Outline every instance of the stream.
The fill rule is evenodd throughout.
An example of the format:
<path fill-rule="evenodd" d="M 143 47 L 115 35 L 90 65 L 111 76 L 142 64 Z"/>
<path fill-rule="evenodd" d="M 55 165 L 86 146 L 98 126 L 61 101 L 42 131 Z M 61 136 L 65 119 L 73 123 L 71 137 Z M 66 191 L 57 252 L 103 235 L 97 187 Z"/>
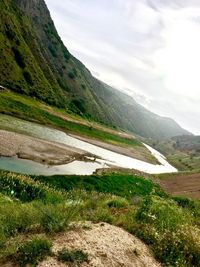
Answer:
<path fill-rule="evenodd" d="M 0 157 L 0 169 L 8 170 L 26 174 L 45 175 L 66 174 L 88 175 L 93 173 L 96 169 L 103 168 L 109 168 L 110 165 L 125 168 L 134 169 L 152 174 L 176 172 L 176 168 L 169 164 L 164 156 L 156 150 L 149 146 L 144 144 L 154 157 L 158 160 L 160 164 L 152 164 L 108 150 L 78 139 L 58 130 L 34 123 L 26 121 L 9 116 L 0 114 L 0 128 L 10 131 L 15 131 L 27 135 L 63 144 L 80 149 L 95 155 L 98 159 L 87 161 L 77 161 L 77 160 L 67 164 L 55 166 L 44 165 L 30 160 L 25 160 L 14 157 L 10 158 Z"/>

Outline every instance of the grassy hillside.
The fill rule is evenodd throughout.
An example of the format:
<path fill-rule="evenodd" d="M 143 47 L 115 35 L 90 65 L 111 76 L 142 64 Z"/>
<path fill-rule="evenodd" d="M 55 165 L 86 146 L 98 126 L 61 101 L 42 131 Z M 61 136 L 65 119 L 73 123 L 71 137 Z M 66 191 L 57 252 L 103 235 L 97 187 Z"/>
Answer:
<path fill-rule="evenodd" d="M 74 120 L 70 115 L 59 109 L 58 111 L 36 100 L 31 99 L 11 92 L 2 92 L 0 95 L 0 113 L 11 115 L 29 121 L 35 122 L 57 128 L 67 132 L 68 133 L 73 133 L 82 136 L 88 137 L 107 142 L 112 144 L 130 147 L 135 146 L 143 147 L 142 143 L 133 136 L 128 136 L 127 138 L 122 136 L 123 133 L 118 132 L 109 128 L 103 127 L 99 129 L 99 123 L 97 127 L 88 121 L 83 120 L 79 117 L 75 117 Z M 6 129 L 6 124 L 0 126 L 0 128 Z M 17 131 L 16 127 L 8 130 Z M 68 115 L 65 120 L 64 115 Z"/>
<path fill-rule="evenodd" d="M 51 241 L 61 232 L 68 231 L 70 222 L 89 220 L 93 222 L 106 222 L 123 228 L 142 239 L 153 251 L 156 258 L 165 266 L 187 267 L 200 266 L 200 233 L 199 224 L 200 214 L 199 212 L 200 202 L 178 197 L 172 198 L 164 193 L 159 187 L 152 182 L 138 176 L 132 176 L 124 174 L 110 174 L 106 176 L 76 177 L 74 176 L 32 177 L 0 171 L 0 221 L 1 225 L 0 232 L 0 265 L 7 261 L 13 261 L 23 266 L 28 263 L 37 265 L 37 262 L 42 260 L 46 256 L 51 254 Z M 71 178 L 71 186 L 67 185 Z"/>
<path fill-rule="evenodd" d="M 175 166 L 180 170 L 183 171 L 199 170 L 200 168 L 200 136 L 184 135 L 182 136 L 177 136 L 170 139 L 154 142 L 150 142 L 152 146 L 153 146 L 157 149 L 162 153 L 167 156 L 168 160 Z"/>
<path fill-rule="evenodd" d="M 52 21 L 44 0 L 0 0 L 0 52 L 0 84 L 18 93 L 42 100 L 47 103 L 58 107 L 90 119 L 112 126 L 130 131 L 145 137 L 159 138 L 163 138 L 188 133 L 172 120 L 155 115 L 136 103 L 132 98 L 110 87 L 94 78 L 81 62 L 72 56 L 64 45 L 57 32 Z"/>

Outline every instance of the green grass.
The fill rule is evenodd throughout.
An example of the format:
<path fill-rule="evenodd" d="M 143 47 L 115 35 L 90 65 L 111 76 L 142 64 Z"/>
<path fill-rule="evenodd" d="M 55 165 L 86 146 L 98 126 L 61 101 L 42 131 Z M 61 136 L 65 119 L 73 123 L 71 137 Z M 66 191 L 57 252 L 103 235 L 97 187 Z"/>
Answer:
<path fill-rule="evenodd" d="M 143 147 L 142 143 L 137 140 L 133 138 L 132 139 L 120 137 L 119 135 L 112 134 L 108 132 L 102 130 L 96 129 L 90 126 L 65 120 L 55 115 L 50 114 L 49 112 L 45 110 L 45 105 L 43 105 L 38 101 L 16 94 L 9 92 L 0 93 L 0 113 L 14 116 L 23 119 L 54 127 L 61 130 L 72 133 L 77 134 L 84 136 L 93 138 L 113 144 L 125 146 L 138 146 Z"/>
<path fill-rule="evenodd" d="M 80 250 L 68 250 L 65 248 L 64 248 L 58 252 L 58 256 L 57 257 L 59 261 L 67 263 L 73 263 L 79 266 L 84 262 L 88 262 L 88 254 Z"/>
<path fill-rule="evenodd" d="M 153 194 L 161 196 L 165 196 L 165 194 L 158 185 L 154 184 L 151 180 L 148 180 L 142 177 L 126 174 L 120 173 L 118 174 L 114 173 L 106 175 L 76 176 L 77 175 L 64 176 L 60 175 L 56 176 L 30 176 L 36 181 L 38 181 L 54 187 L 58 189 L 63 189 L 68 191 L 74 189 L 78 189 L 76 188 L 83 189 L 89 191 L 95 191 L 103 193 L 109 193 L 120 196 L 130 198 L 136 196 L 145 196 L 151 194 Z"/>
<path fill-rule="evenodd" d="M 135 233 L 148 244 L 151 246 L 158 260 L 162 262 L 166 266 L 192 266 L 199 266 L 200 262 L 200 230 L 194 219 L 192 212 L 186 208 L 182 208 L 174 201 L 170 199 L 162 199 L 158 197 L 148 197 L 143 202 L 136 214 L 136 219 L 138 226 L 132 231 Z"/>
<path fill-rule="evenodd" d="M 32 240 L 36 233 L 47 234 L 50 240 L 53 233 L 55 239 L 56 232 L 66 231 L 70 222 L 79 221 L 106 222 L 123 228 L 143 240 L 152 250 L 155 256 L 164 266 L 187 267 L 200 266 L 200 201 L 196 201 L 180 197 L 171 197 L 164 193 L 159 187 L 151 181 L 144 178 L 122 173 L 99 176 L 95 175 L 86 177 L 74 176 L 31 177 L 26 175 L 12 174 L 1 170 L 0 176 L 3 186 L 0 186 L 0 259 L 1 260 L 18 255 L 18 248 L 28 241 Z M 69 261 L 78 259 L 80 255 L 66 249 L 66 251 L 63 250 L 60 257 Z M 29 192 L 36 192 L 34 196 L 27 194 L 31 198 L 24 197 L 23 193 L 29 185 Z M 11 191 L 15 191 L 18 187 L 18 194 L 10 194 Z M 41 193 L 34 189 L 41 188 Z"/>
<path fill-rule="evenodd" d="M 23 244 L 17 249 L 17 253 L 14 256 L 14 260 L 20 267 L 24 267 L 28 265 L 26 264 L 29 264 L 34 267 L 47 256 L 50 256 L 52 253 L 51 249 L 52 245 L 47 239 L 35 238 L 34 240 L 28 241 Z"/>

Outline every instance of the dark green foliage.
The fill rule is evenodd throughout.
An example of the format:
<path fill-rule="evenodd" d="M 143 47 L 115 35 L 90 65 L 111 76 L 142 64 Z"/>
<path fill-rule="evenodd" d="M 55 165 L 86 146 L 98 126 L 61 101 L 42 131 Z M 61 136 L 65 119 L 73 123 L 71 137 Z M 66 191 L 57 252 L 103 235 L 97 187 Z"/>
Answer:
<path fill-rule="evenodd" d="M 55 48 L 51 45 L 48 46 L 50 53 L 51 51 L 51 53 L 53 57 L 57 57 L 57 54 Z"/>
<path fill-rule="evenodd" d="M 58 252 L 58 260 L 63 262 L 70 263 L 75 263 L 79 265 L 80 264 L 84 262 L 88 262 L 88 254 L 80 250 L 68 250 L 65 248 L 62 249 L 62 250 Z"/>
<path fill-rule="evenodd" d="M 18 248 L 16 255 L 14 256 L 14 260 L 18 263 L 20 267 L 24 267 L 28 265 L 26 264 L 31 264 L 31 266 L 35 266 L 34 267 L 47 256 L 51 255 L 53 253 L 51 252 L 52 244 L 46 239 L 37 239 L 37 238 L 30 241 L 28 241 Z"/>
<path fill-rule="evenodd" d="M 128 205 L 128 201 L 127 203 L 126 199 L 117 197 L 114 197 L 114 198 L 106 202 L 106 205 L 110 208 L 118 208 L 127 207 Z"/>
<path fill-rule="evenodd" d="M 70 79 L 74 80 L 76 76 L 75 75 L 73 72 L 69 72 L 68 75 Z"/>
<path fill-rule="evenodd" d="M 66 59 L 67 63 L 70 58 L 70 54 L 66 48 L 64 46 L 63 50 L 64 58 Z"/>
<path fill-rule="evenodd" d="M 76 68 L 73 68 L 68 74 L 69 78 L 73 80 L 77 77 L 78 77 L 78 74 Z"/>
<path fill-rule="evenodd" d="M 77 69 L 76 68 L 72 68 L 74 69 L 72 70 L 74 75 L 75 75 L 76 78 L 78 75 Z"/>
<path fill-rule="evenodd" d="M 6 29 L 5 34 L 6 32 L 6 36 L 7 36 L 9 40 L 14 40 L 15 36 L 14 32 L 10 29 Z"/>
<path fill-rule="evenodd" d="M 81 83 L 81 87 L 85 90 L 86 89 L 86 85 L 82 84 Z"/>
<path fill-rule="evenodd" d="M 24 69 L 26 65 L 25 66 L 24 58 L 18 49 L 14 47 L 12 47 L 12 50 L 14 54 L 15 60 L 16 62 L 19 66 L 20 67 L 23 69 Z"/>
<path fill-rule="evenodd" d="M 34 83 L 33 82 L 31 75 L 28 71 L 24 71 L 23 74 L 24 77 L 26 81 L 29 85 L 33 86 Z"/>
<path fill-rule="evenodd" d="M 79 113 L 75 110 L 77 110 L 82 113 L 85 113 L 86 111 L 86 104 L 84 100 L 82 99 L 75 99 L 71 101 L 71 108 L 75 113 Z"/>

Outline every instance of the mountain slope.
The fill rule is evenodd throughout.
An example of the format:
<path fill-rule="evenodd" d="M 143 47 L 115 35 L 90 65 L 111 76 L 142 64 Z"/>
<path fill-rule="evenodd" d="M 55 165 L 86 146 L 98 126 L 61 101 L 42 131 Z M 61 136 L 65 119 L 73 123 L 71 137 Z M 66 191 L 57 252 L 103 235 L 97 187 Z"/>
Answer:
<path fill-rule="evenodd" d="M 85 117 L 90 118 L 108 125 L 128 130 L 144 137 L 157 138 L 165 138 L 188 133 L 172 120 L 158 116 L 150 112 L 138 104 L 130 97 L 95 79 L 82 63 L 72 56 L 64 45 L 56 30 L 44 0 L 0 0 L 0 74 L 0 84 L 16 92 L 40 99 L 50 104 L 64 108 Z"/>

